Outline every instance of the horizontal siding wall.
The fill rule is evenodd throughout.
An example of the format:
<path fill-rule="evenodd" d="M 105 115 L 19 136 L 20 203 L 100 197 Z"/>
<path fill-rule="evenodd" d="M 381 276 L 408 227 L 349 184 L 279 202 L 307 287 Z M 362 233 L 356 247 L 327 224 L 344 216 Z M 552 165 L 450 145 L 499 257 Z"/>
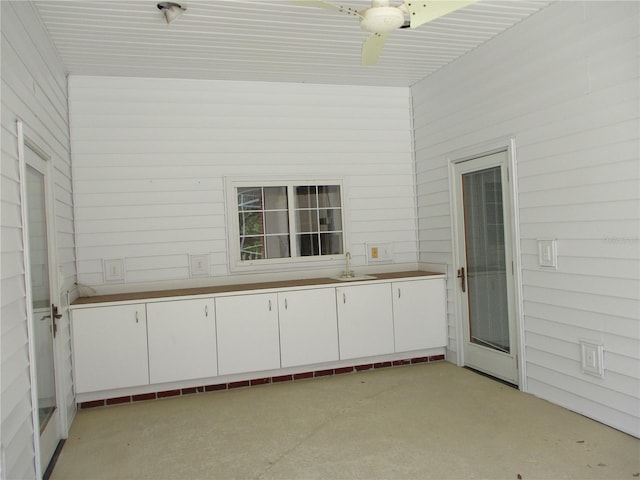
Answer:
<path fill-rule="evenodd" d="M 101 291 L 122 291 L 167 285 L 255 280 L 260 277 L 244 275 L 241 280 L 231 274 L 227 252 L 225 177 L 252 177 L 256 179 L 321 178 L 344 180 L 347 240 L 356 268 L 365 264 L 365 241 L 392 242 L 395 250 L 394 268 L 417 266 L 414 177 L 410 121 L 410 91 L 406 88 L 365 87 L 162 79 L 71 76 L 69 80 L 79 281 Z M 103 259 L 125 259 L 125 284 L 105 285 Z M 189 254 L 208 254 L 210 278 L 189 280 Z M 327 270 L 309 270 L 308 266 L 294 275 L 337 274 L 344 266 L 337 262 Z"/>
<path fill-rule="evenodd" d="M 528 391 L 632 434 L 640 436 L 640 244 L 638 236 L 640 227 L 639 82 L 638 44 L 639 16 L 637 2 L 557 2 L 412 88 L 416 145 L 420 262 L 447 264 L 449 278 L 454 278 L 447 153 L 513 135 L 516 139 L 524 312 L 524 336 Z M 579 341 L 584 339 L 604 344 L 605 379 L 600 379 L 581 373 Z M 537 243 L 538 238 L 557 238 L 560 264 L 557 272 L 538 268 Z M 457 337 L 454 295 L 455 282 L 449 282 L 450 353 L 455 357 Z"/>
<path fill-rule="evenodd" d="M 5 471 L 2 478 L 13 479 L 35 478 L 34 433 L 31 410 L 24 258 L 16 120 L 23 119 L 25 132 L 52 156 L 55 190 L 55 201 L 57 257 L 64 279 L 61 291 L 71 290 L 75 281 L 75 263 L 66 75 L 62 64 L 31 3 L 2 1 L 1 5 L 2 35 L 2 99 L 1 196 L 2 211 L 1 268 L 2 304 L 1 309 L 2 445 Z M 60 359 L 68 418 L 72 418 L 75 407 L 71 378 L 70 332 L 67 312 L 63 307 L 64 317 L 59 327 Z M 64 306 L 66 299 L 64 294 L 56 302 Z"/>

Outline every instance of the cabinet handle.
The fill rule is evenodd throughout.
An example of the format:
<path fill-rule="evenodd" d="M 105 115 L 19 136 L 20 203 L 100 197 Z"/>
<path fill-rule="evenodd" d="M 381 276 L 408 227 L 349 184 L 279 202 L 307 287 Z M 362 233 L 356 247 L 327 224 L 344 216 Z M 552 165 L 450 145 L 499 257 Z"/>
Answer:
<path fill-rule="evenodd" d="M 398 297 L 400 300 L 401 296 L 401 290 L 402 289 L 398 288 Z"/>
<path fill-rule="evenodd" d="M 343 291 L 343 304 L 346 304 L 346 295 Z"/>
<path fill-rule="evenodd" d="M 273 310 L 272 309 L 272 303 L 270 299 L 268 304 L 269 306 L 269 311 Z"/>
<path fill-rule="evenodd" d="M 208 305 L 205 305 L 205 316 L 208 317 Z"/>
<path fill-rule="evenodd" d="M 139 323 L 139 313 L 140 312 L 136 311 L 135 316 L 136 323 Z"/>
<path fill-rule="evenodd" d="M 287 300 L 285 297 L 284 303 L 285 309 L 288 309 L 288 305 Z"/>

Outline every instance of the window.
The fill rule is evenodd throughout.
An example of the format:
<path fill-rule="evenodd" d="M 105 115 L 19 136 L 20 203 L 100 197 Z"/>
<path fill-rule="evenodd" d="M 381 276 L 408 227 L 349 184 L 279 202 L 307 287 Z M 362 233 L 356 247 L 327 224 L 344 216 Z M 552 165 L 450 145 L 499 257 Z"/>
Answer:
<path fill-rule="evenodd" d="M 343 254 L 343 213 L 340 182 L 310 184 L 306 182 L 261 184 L 244 182 L 233 182 L 231 185 L 237 217 L 237 227 L 232 238 L 237 263 L 242 264 L 277 263 L 323 258 Z"/>

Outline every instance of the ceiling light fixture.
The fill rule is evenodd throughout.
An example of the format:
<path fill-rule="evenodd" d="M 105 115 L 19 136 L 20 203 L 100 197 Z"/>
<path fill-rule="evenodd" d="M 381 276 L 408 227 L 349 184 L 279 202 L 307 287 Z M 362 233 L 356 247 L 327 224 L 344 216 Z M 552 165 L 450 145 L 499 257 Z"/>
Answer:
<path fill-rule="evenodd" d="M 157 4 L 157 8 L 161 10 L 164 15 L 167 24 L 169 24 L 184 12 L 186 9 L 179 4 L 172 2 L 161 2 Z"/>

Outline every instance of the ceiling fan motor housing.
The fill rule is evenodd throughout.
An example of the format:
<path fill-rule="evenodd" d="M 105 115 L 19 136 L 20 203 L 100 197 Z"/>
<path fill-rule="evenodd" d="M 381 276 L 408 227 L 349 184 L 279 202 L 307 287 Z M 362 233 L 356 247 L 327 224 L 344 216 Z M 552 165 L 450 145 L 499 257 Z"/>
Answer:
<path fill-rule="evenodd" d="M 396 7 L 375 7 L 359 12 L 361 14 L 360 25 L 362 29 L 374 33 L 388 33 L 401 27 L 404 23 L 405 18 L 403 11 Z"/>

